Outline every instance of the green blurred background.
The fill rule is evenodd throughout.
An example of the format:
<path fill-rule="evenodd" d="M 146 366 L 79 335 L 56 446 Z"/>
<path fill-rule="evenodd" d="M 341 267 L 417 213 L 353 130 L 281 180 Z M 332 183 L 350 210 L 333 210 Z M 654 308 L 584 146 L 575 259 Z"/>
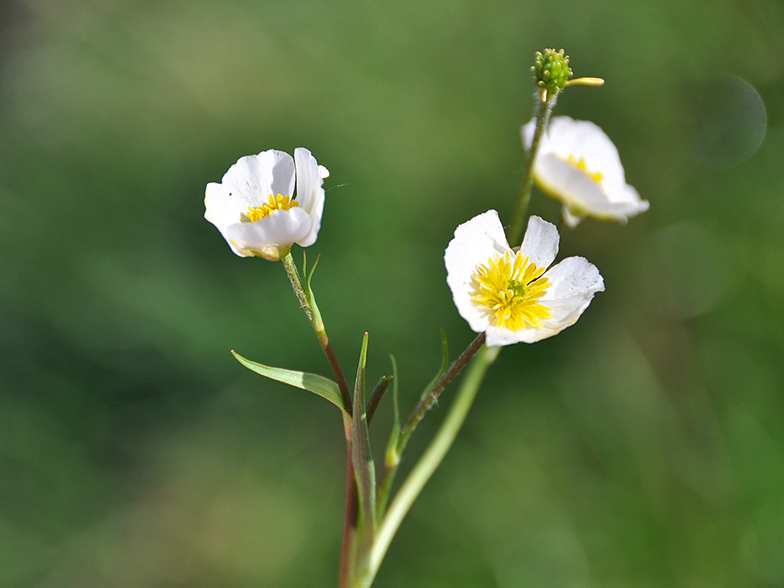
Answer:
<path fill-rule="evenodd" d="M 369 381 L 389 372 L 389 352 L 399 361 L 402 405 L 409 409 L 439 363 L 439 328 L 446 329 L 453 357 L 474 337 L 452 305 L 441 257 L 456 225 L 492 207 L 508 222 L 524 164 L 518 128 L 531 117 L 533 51 L 565 47 L 576 75 L 605 77 L 605 88 L 571 88 L 562 96 L 555 113 L 596 121 L 618 145 L 629 181 L 652 206 L 625 226 L 589 220 L 562 236 L 561 256 L 585 255 L 600 268 L 607 286 L 576 325 L 550 341 L 504 349 L 453 449 L 405 521 L 377 578 L 380 587 L 784 587 L 784 6 L 779 0 L 474 2 L 468 0 L 396 1 L 17 0 L 0 6 L 0 586 L 13 588 L 302 587 L 336 585 L 342 519 L 344 450 L 339 412 L 318 397 L 253 376 L 230 357 L 230 348 L 264 363 L 329 375 L 329 368 L 278 264 L 236 257 L 203 214 L 203 189 L 245 153 L 307 146 L 331 172 L 321 235 L 308 254 L 323 254 L 313 283 L 335 348 L 347 371 L 353 373 L 363 331 L 370 331 Z M 421 452 L 451 401 L 449 390 L 410 444 L 403 473 Z M 375 449 L 383 447 L 392 417 L 385 401 L 374 424 Z M 558 204 L 535 192 L 531 211 L 556 221 Z"/>

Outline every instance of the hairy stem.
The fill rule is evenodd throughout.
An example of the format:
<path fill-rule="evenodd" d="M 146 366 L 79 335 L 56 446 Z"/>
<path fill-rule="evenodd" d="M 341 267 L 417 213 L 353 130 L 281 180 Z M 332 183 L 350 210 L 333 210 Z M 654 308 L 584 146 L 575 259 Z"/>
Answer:
<path fill-rule="evenodd" d="M 521 242 L 533 185 L 533 165 L 541 138 L 548 124 L 553 109 L 557 100 L 558 93 L 549 93 L 545 92 L 541 95 L 541 99 L 537 99 L 534 116 L 536 120 L 535 131 L 526 161 L 521 191 L 516 203 L 508 235 L 510 244 L 514 246 Z"/>

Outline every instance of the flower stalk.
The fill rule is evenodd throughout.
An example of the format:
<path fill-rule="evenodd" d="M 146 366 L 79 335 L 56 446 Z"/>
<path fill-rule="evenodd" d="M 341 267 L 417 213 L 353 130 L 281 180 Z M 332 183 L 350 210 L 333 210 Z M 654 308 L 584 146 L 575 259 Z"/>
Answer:
<path fill-rule="evenodd" d="M 510 244 L 520 244 L 530 201 L 534 179 L 533 174 L 533 165 L 542 136 L 548 124 L 560 90 L 549 92 L 545 88 L 541 93 L 541 100 L 536 100 L 534 117 L 536 121 L 536 127 L 525 165 L 523 179 L 520 193 L 516 202 L 508 235 Z"/>
<path fill-rule="evenodd" d="M 295 294 L 315 332 L 330 365 L 339 387 L 344 407 L 344 431 L 347 447 L 347 459 L 346 488 L 343 533 L 339 579 L 339 588 L 349 588 L 353 587 L 357 555 L 357 530 L 359 510 L 359 499 L 357 482 L 354 464 L 354 427 L 352 418 L 353 410 L 351 396 L 345 376 L 329 340 L 308 279 L 304 286 L 290 251 L 282 259 L 285 268 Z"/>
<path fill-rule="evenodd" d="M 341 392 L 345 411 L 350 415 L 352 414 L 352 401 L 347 382 L 332 346 L 327 335 L 321 315 L 315 303 L 315 298 L 309 286 L 305 289 L 290 251 L 282 259 L 285 268 L 293 289 L 303 310 L 312 326 L 322 348 L 329 362 Z"/>

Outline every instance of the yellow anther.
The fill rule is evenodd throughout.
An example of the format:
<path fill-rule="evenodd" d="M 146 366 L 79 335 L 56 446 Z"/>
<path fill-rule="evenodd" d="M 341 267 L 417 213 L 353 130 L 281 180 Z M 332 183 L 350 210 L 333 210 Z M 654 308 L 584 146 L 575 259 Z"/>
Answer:
<path fill-rule="evenodd" d="M 519 253 L 508 252 L 503 256 L 497 255 L 485 264 L 480 264 L 472 278 L 473 291 L 471 297 L 475 306 L 487 315 L 491 325 L 515 331 L 530 328 L 539 328 L 541 321 L 551 317 L 550 310 L 539 302 L 546 292 L 550 284 L 548 278 L 541 278 L 545 268 L 539 268 L 527 257 Z"/>
<path fill-rule="evenodd" d="M 592 173 L 587 167 L 584 158 L 580 158 L 577 162 L 572 155 L 569 155 L 568 161 L 583 171 L 597 183 L 601 182 L 603 178 L 603 174 L 599 172 Z"/>
<path fill-rule="evenodd" d="M 241 214 L 241 222 L 253 222 L 268 216 L 275 210 L 288 210 L 299 205 L 297 201 L 290 199 L 290 196 L 286 195 L 277 194 L 277 197 L 270 195 L 268 203 L 257 207 L 249 207 L 248 212 Z"/>
<path fill-rule="evenodd" d="M 597 87 L 604 85 L 605 81 L 604 79 L 595 77 L 582 77 L 580 78 L 570 79 L 565 83 L 565 87 L 576 85 L 581 85 Z"/>

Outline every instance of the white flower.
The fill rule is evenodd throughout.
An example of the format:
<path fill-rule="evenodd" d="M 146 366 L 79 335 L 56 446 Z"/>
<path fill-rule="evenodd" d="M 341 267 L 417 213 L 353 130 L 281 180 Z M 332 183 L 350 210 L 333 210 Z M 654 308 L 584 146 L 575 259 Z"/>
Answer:
<path fill-rule="evenodd" d="M 326 168 L 320 165 L 306 148 L 296 148 L 293 159 L 287 152 L 271 150 L 240 158 L 224 175 L 221 183 L 208 183 L 205 197 L 205 218 L 216 226 L 236 254 L 245 257 L 256 255 L 275 262 L 287 255 L 293 243 L 306 247 L 315 243 L 320 227 L 325 197 L 322 180 L 330 175 Z M 292 198 L 295 184 L 295 167 L 297 190 L 296 197 Z"/>
<path fill-rule="evenodd" d="M 509 247 L 497 211 L 490 210 L 459 226 L 445 253 L 447 279 L 457 310 L 475 332 L 486 332 L 486 345 L 499 346 L 520 342 L 532 343 L 553 336 L 574 323 L 588 306 L 596 293 L 604 290 L 603 279 L 596 267 L 582 257 L 569 257 L 547 270 L 558 252 L 559 234 L 554 225 L 536 216 L 530 217 L 524 240 L 518 252 Z"/>
<path fill-rule="evenodd" d="M 614 220 L 624 223 L 631 217 L 648 210 L 649 203 L 641 199 L 637 191 L 626 183 L 624 171 L 617 148 L 602 130 L 592 122 L 574 120 L 566 116 L 553 117 L 541 139 L 533 168 L 534 178 L 540 187 L 563 203 L 563 216 L 569 227 L 575 227 L 586 215 L 605 220 Z M 522 127 L 523 145 L 529 151 L 537 121 L 533 120 Z"/>

